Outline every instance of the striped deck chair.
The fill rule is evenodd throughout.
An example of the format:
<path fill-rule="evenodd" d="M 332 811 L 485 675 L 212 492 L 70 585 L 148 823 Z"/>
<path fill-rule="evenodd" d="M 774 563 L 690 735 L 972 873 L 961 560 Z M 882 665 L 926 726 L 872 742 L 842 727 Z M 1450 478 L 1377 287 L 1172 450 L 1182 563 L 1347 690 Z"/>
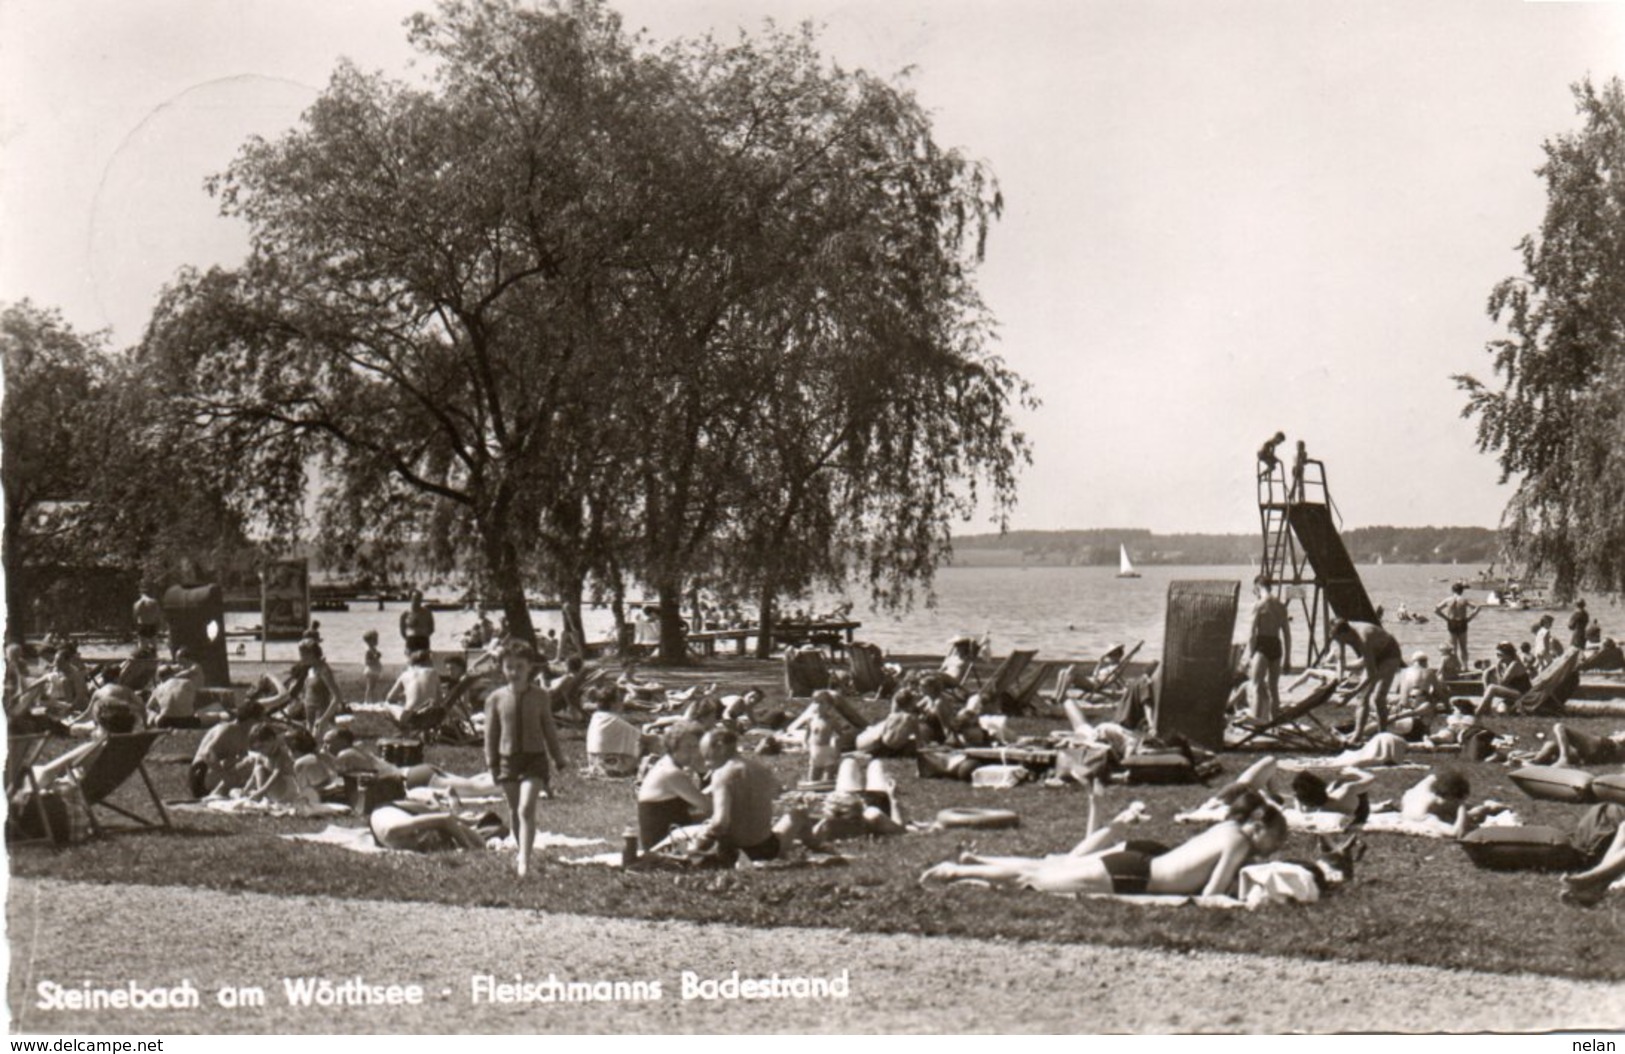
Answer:
<path fill-rule="evenodd" d="M 69 778 L 81 799 L 93 833 L 99 835 L 106 832 L 124 830 L 172 829 L 171 822 L 149 774 L 145 768 L 145 761 L 153 745 L 167 734 L 164 729 L 106 736 L 100 749 Z M 108 799 L 133 776 L 138 776 L 157 815 L 156 820 L 143 815 L 134 808 L 117 805 Z M 115 826 L 103 824 L 98 818 L 97 809 L 107 810 L 125 819 Z"/>

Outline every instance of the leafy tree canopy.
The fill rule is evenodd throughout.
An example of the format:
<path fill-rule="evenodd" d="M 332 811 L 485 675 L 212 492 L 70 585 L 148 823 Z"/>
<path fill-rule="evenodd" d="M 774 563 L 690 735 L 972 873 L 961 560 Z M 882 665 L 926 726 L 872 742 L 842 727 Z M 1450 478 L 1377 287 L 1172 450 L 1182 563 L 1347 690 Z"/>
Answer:
<path fill-rule="evenodd" d="M 503 0 L 468 0 L 409 21 L 411 40 L 431 62 L 429 80 L 409 85 L 342 65 L 298 129 L 275 141 L 254 140 L 212 185 L 226 211 L 250 223 L 253 253 L 241 269 L 182 274 L 162 299 L 145 348 L 165 376 L 198 378 L 173 392 L 197 430 L 237 467 L 241 502 L 285 540 L 301 531 L 305 489 L 319 479 L 318 526 L 331 555 L 361 557 L 389 539 L 426 541 L 441 565 L 473 571 L 496 591 L 513 628 L 528 633 L 525 586 L 556 588 L 574 603 L 589 579 L 617 586 L 630 574 L 658 592 L 668 624 L 697 573 L 735 575 L 775 589 L 830 570 L 855 552 L 881 595 L 902 596 L 945 552 L 948 520 L 972 509 L 980 480 L 1002 513 L 1027 450 L 1008 414 L 1026 388 L 987 348 L 992 331 L 971 279 L 1001 199 L 985 168 L 933 143 L 926 114 L 907 91 L 824 63 L 809 31 L 655 46 L 625 33 L 607 5 L 587 0 L 536 10 Z M 805 445 L 789 452 L 787 429 Z"/>
<path fill-rule="evenodd" d="M 1552 574 L 1556 593 L 1565 599 L 1579 588 L 1625 589 L 1625 85 L 1617 77 L 1598 88 L 1588 78 L 1573 88 L 1582 127 L 1544 142 L 1545 161 L 1536 171 L 1545 183 L 1549 202 L 1540 230 L 1519 242 L 1524 274 L 1504 279 L 1490 294 L 1488 312 L 1508 333 L 1488 345 L 1499 387 L 1467 375 L 1456 379 L 1469 398 L 1463 416 L 1477 417 L 1479 448 L 1497 455 L 1504 480 L 1517 479 L 1517 488 L 1504 514 L 1503 531 L 1510 555 L 1536 573 Z"/>

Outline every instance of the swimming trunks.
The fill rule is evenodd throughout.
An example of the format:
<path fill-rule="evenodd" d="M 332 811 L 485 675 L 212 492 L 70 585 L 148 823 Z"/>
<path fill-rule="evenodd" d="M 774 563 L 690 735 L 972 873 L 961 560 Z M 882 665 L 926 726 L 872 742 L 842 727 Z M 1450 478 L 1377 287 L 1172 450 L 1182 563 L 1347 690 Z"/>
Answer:
<path fill-rule="evenodd" d="M 1469 620 L 1465 619 L 1459 619 L 1447 617 L 1445 621 L 1449 634 L 1453 636 L 1460 636 L 1464 635 L 1468 632 Z"/>
<path fill-rule="evenodd" d="M 1168 851 L 1166 846 L 1153 841 L 1136 839 L 1125 842 L 1122 848 L 1102 855 L 1100 859 L 1111 879 L 1113 892 L 1124 895 L 1144 895 L 1148 890 L 1152 860 Z"/>
<path fill-rule="evenodd" d="M 1147 892 L 1150 877 L 1151 857 L 1131 850 L 1123 849 L 1104 854 L 1100 859 L 1110 878 L 1113 892 L 1122 895 L 1139 895 Z"/>
<path fill-rule="evenodd" d="M 1257 636 L 1252 641 L 1252 650 L 1272 662 L 1279 661 L 1282 656 L 1281 640 L 1275 636 Z"/>
<path fill-rule="evenodd" d="M 518 782 L 529 778 L 546 782 L 549 775 L 548 755 L 544 752 L 509 755 L 499 755 L 496 769 L 493 773 L 494 782 Z"/>

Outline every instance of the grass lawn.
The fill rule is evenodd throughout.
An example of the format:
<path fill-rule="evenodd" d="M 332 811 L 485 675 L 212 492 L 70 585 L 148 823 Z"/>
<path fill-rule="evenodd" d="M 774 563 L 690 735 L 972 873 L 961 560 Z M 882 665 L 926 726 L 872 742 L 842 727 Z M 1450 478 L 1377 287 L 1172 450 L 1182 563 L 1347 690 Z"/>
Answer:
<path fill-rule="evenodd" d="M 277 837 L 321 828 L 326 820 L 258 819 L 180 813 L 172 834 L 123 834 L 68 848 L 20 847 L 10 852 L 12 874 L 98 882 L 544 909 L 588 915 L 726 922 L 761 927 L 787 926 L 1247 952 L 1625 980 L 1624 903 L 1617 895 L 1591 911 L 1559 904 L 1554 874 L 1479 872 L 1450 841 L 1373 834 L 1356 883 L 1325 903 L 1248 912 L 1163 909 L 986 889 L 922 890 L 915 881 L 926 867 L 955 855 L 972 837 L 983 852 L 1035 855 L 1066 850 L 1084 833 L 1086 798 L 1081 788 L 1028 785 L 1008 791 L 974 790 L 963 782 L 915 779 L 910 762 L 894 762 L 910 817 L 927 819 L 940 808 L 971 803 L 1013 808 L 1023 817 L 1021 829 L 995 832 L 942 832 L 843 844 L 849 865 L 669 875 L 547 863 L 524 884 L 515 880 L 509 854 L 363 855 Z M 541 829 L 604 839 L 611 850 L 635 816 L 631 781 L 588 781 L 572 777 L 541 808 Z M 1109 815 L 1132 800 L 1143 800 L 1153 817 L 1134 834 L 1175 843 L 1195 831 L 1172 823 L 1171 815 L 1206 798 L 1205 787 L 1113 787 L 1103 804 Z M 1514 805 L 1526 821 L 1570 829 L 1584 807 L 1528 800 L 1495 764 L 1469 764 L 1475 801 L 1491 796 Z M 166 799 L 185 797 L 185 768 L 200 733 L 172 731 L 148 766 Z M 720 677 L 732 683 L 777 682 L 778 666 L 719 660 L 704 670 L 655 674 L 670 683 Z M 473 773 L 484 766 L 477 748 L 433 746 L 428 759 L 454 772 Z M 1373 799 L 1394 798 L 1424 773 L 1412 769 L 1378 773 Z M 1551 725 L 1547 719 L 1500 719 L 1493 724 L 1530 742 Z M 768 758 L 787 786 L 800 778 L 805 756 Z M 1612 729 L 1616 719 L 1578 718 L 1571 723 L 1587 732 Z M 1311 838 L 1295 834 L 1283 854 L 1312 856 Z M 576 763 L 585 756 L 580 731 L 566 732 L 566 749 Z M 358 733 L 384 733 L 382 720 L 361 714 Z M 1226 776 L 1235 775 L 1253 755 L 1227 755 Z M 1020 730 L 1035 732 L 1055 724 L 1031 719 Z"/>

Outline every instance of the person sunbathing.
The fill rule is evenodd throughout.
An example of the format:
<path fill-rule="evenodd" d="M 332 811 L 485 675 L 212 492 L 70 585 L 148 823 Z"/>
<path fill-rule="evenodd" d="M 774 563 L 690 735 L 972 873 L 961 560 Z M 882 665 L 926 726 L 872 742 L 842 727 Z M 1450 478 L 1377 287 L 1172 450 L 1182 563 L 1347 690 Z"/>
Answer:
<path fill-rule="evenodd" d="M 1592 807 L 1582 819 L 1573 838 L 1576 846 L 1593 864 L 1585 870 L 1562 876 L 1561 901 L 1580 906 L 1593 906 L 1601 902 L 1614 882 L 1625 876 L 1625 807 L 1616 803 L 1604 803 Z"/>
<path fill-rule="evenodd" d="M 1532 689 L 1532 680 L 1527 669 L 1519 658 L 1517 648 L 1509 642 L 1504 641 L 1497 645 L 1497 663 L 1485 673 L 1485 690 L 1474 712 L 1480 715 L 1493 708 L 1503 713 L 1516 706 L 1519 700 Z"/>
<path fill-rule="evenodd" d="M 429 852 L 452 849 L 484 850 L 487 846 L 486 837 L 451 813 L 440 811 L 418 811 L 426 808 L 407 801 L 377 804 L 368 815 L 368 826 L 376 843 L 382 848 L 419 852 Z"/>
<path fill-rule="evenodd" d="M 646 852 L 665 841 L 672 829 L 686 827 L 709 815 L 713 800 L 700 789 L 696 777 L 703 769 L 700 745 L 706 730 L 700 725 L 690 722 L 679 722 L 664 733 L 665 754 L 650 767 L 640 783 L 637 793 L 637 813 L 641 848 Z"/>
<path fill-rule="evenodd" d="M 1241 867 L 1254 857 L 1271 854 L 1284 843 L 1288 831 L 1283 814 L 1254 792 L 1240 795 L 1223 821 L 1174 848 L 1143 840 L 1123 840 L 1115 824 L 1109 824 L 1085 838 L 1070 853 L 1040 858 L 963 856 L 958 863 L 941 863 L 921 875 L 922 885 L 963 880 L 977 880 L 1055 893 L 1187 895 L 1216 896 L 1232 893 Z"/>
<path fill-rule="evenodd" d="M 294 772 L 296 780 L 301 789 L 321 801 L 343 803 L 349 800 L 348 790 L 341 772 L 331 757 L 321 750 L 315 738 L 303 727 L 295 727 L 288 732 L 286 742 L 294 758 Z"/>
<path fill-rule="evenodd" d="M 1562 723 L 1554 723 L 1552 730 L 1552 738 L 1529 759 L 1529 764 L 1571 767 L 1612 765 L 1625 762 L 1625 730 L 1604 735 L 1592 735 L 1571 729 Z"/>
<path fill-rule="evenodd" d="M 232 793 L 233 797 L 271 804 L 303 805 L 316 803 L 320 800 L 314 792 L 301 785 L 295 772 L 295 761 L 291 751 L 275 727 L 263 721 L 250 731 L 248 746 L 252 767 L 248 780 L 240 790 Z"/>
<path fill-rule="evenodd" d="M 499 791 L 489 772 L 480 772 L 470 776 L 458 775 L 426 763 L 403 767 L 394 765 L 362 748 L 348 728 L 336 728 L 328 731 L 323 738 L 322 749 L 325 763 L 341 776 L 371 775 L 401 779 L 407 789 L 427 788 L 448 794 L 470 797 L 492 797 Z"/>
<path fill-rule="evenodd" d="M 408 665 L 400 674 L 385 696 L 385 707 L 397 724 L 406 732 L 429 730 L 438 726 L 444 718 L 441 681 L 430 652 L 420 648 L 410 653 Z"/>
<path fill-rule="evenodd" d="M 864 729 L 857 737 L 856 746 L 858 750 L 876 756 L 909 756 L 917 753 L 921 735 L 916 706 L 919 698 L 912 690 L 904 688 L 893 695 L 890 713 L 883 720 Z"/>
<path fill-rule="evenodd" d="M 244 785 L 252 771 L 252 764 L 248 758 L 250 732 L 265 715 L 263 708 L 255 700 L 247 700 L 227 720 L 208 730 L 202 737 L 189 770 L 189 787 L 194 797 L 217 796 Z"/>
<path fill-rule="evenodd" d="M 641 750 L 641 735 L 638 728 L 621 716 L 621 700 L 618 693 L 608 691 L 601 699 L 587 726 L 586 735 L 586 748 L 589 770 L 596 775 L 612 777 L 626 777 L 636 774 Z"/>
<path fill-rule="evenodd" d="M 1402 795 L 1400 812 L 1403 819 L 1420 823 L 1435 821 L 1446 826 L 1451 836 L 1458 838 L 1468 833 L 1499 807 L 1489 803 L 1476 807 L 1469 807 L 1470 784 L 1466 776 L 1458 770 L 1446 769 L 1425 777 Z"/>
<path fill-rule="evenodd" d="M 1378 732 L 1370 737 L 1362 746 L 1345 750 L 1333 758 L 1328 767 L 1357 767 L 1362 768 L 1401 764 L 1409 748 L 1404 738 L 1393 732 Z"/>
<path fill-rule="evenodd" d="M 32 770 L 34 784 L 43 788 L 85 764 L 100 750 L 109 736 L 126 734 L 137 731 L 139 724 L 135 709 L 115 702 L 103 701 L 92 706 L 92 716 L 95 726 L 91 741 L 74 748 L 47 763 L 34 766 Z"/>
<path fill-rule="evenodd" d="M 1342 770 L 1338 777 L 1329 783 L 1311 771 L 1302 770 L 1293 775 L 1292 792 L 1299 810 L 1306 813 L 1323 812 L 1347 816 L 1351 825 L 1363 824 L 1370 816 L 1371 806 L 1367 789 L 1376 777 L 1368 771 L 1351 767 Z"/>
<path fill-rule="evenodd" d="M 812 826 L 812 840 L 821 845 L 854 838 L 888 836 L 906 833 L 908 822 L 896 784 L 879 759 L 870 760 L 865 769 L 860 759 L 852 756 L 841 761 L 836 791 L 825 797 Z M 883 796 L 885 808 L 874 803 Z"/>
<path fill-rule="evenodd" d="M 815 850 L 823 848 L 812 838 L 810 820 L 803 810 L 793 809 L 775 821 L 774 802 L 780 787 L 771 770 L 755 759 L 739 756 L 737 735 L 722 727 L 707 733 L 700 743 L 701 753 L 711 774 L 712 809 L 710 818 L 697 828 L 681 829 L 671 835 L 702 853 L 697 862 L 713 866 L 732 867 L 741 855 L 762 863 L 778 859 L 797 842 Z"/>

